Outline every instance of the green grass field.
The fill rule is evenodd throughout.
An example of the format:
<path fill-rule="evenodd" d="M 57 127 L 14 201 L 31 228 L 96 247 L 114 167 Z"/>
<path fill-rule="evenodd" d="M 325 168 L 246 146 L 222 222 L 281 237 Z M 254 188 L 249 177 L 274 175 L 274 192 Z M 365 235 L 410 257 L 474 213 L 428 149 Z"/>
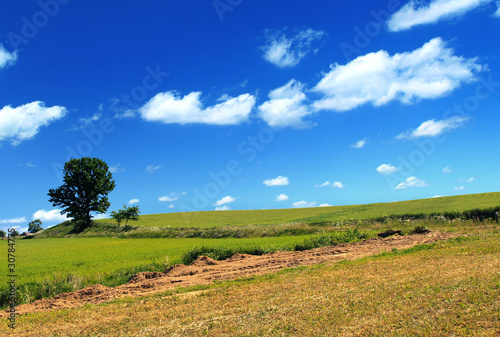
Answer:
<path fill-rule="evenodd" d="M 389 203 L 319 208 L 274 210 L 180 213 L 145 215 L 133 226 L 190 228 L 259 227 L 256 235 L 264 237 L 207 239 L 196 238 L 170 239 L 95 237 L 47 238 L 40 239 L 16 240 L 16 265 L 19 299 L 23 304 L 37 298 L 51 296 L 64 292 L 77 290 L 91 284 L 99 283 L 109 286 L 114 286 L 125 283 L 134 274 L 140 271 L 154 270 L 161 271 L 167 265 L 179 263 L 182 255 L 198 246 L 215 247 L 238 250 L 247 247 L 259 247 L 265 251 L 288 249 L 312 237 L 311 235 L 297 235 L 312 228 L 316 232 L 336 232 L 359 225 L 355 223 L 344 226 L 332 225 L 312 227 L 308 224 L 363 219 L 370 219 L 382 216 L 468 210 L 475 208 L 488 208 L 500 205 L 500 193 L 479 194 Z M 360 228 L 373 234 L 383 229 L 394 227 L 407 231 L 416 224 L 423 224 L 433 230 L 450 230 L 464 232 L 476 232 L 483 225 L 472 222 L 426 221 L 406 222 L 399 221 L 376 223 L 365 223 Z M 3 278 L 0 287 L 0 296 L 7 296 L 7 285 Z M 0 263 L 7 267 L 7 254 L 0 254 Z M 56 226 L 44 232 L 56 232 L 60 226 Z M 276 231 L 277 235 L 268 237 L 270 231 Z M 99 220 L 99 224 L 104 224 L 110 220 Z M 7 252 L 7 241 L 3 241 L 5 250 Z M 280 232 L 280 228 L 288 230 Z"/>
<path fill-rule="evenodd" d="M 139 221 L 128 223 L 133 226 L 197 228 L 207 228 L 233 226 L 280 224 L 294 222 L 333 221 L 339 221 L 353 219 L 367 219 L 390 215 L 442 212 L 451 211 L 462 211 L 475 208 L 486 208 L 500 206 L 500 191 L 495 193 L 475 194 L 436 198 L 387 203 L 380 203 L 361 205 L 338 206 L 315 208 L 291 209 L 256 210 L 232 211 L 216 211 L 141 215 Z M 111 219 L 97 220 L 102 223 L 115 222 Z"/>

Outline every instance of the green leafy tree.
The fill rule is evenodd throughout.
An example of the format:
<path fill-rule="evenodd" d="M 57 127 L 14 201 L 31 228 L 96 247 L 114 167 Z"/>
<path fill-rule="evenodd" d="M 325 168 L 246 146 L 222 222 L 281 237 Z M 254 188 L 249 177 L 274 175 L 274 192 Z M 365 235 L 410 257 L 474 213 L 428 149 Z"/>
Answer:
<path fill-rule="evenodd" d="M 93 216 L 92 212 L 100 214 L 105 213 L 109 207 L 108 194 L 114 189 L 116 185 L 108 166 L 105 162 L 97 158 L 84 157 L 80 159 L 72 159 L 65 163 L 63 172 L 64 174 L 63 185 L 55 189 L 50 189 L 48 194 L 54 207 L 62 207 L 61 214 L 66 214 L 74 220 L 84 224 L 79 228 L 83 230 L 91 225 Z"/>
<path fill-rule="evenodd" d="M 139 219 L 139 206 L 136 206 L 128 207 L 124 204 L 123 208 L 116 211 L 111 211 L 111 215 L 117 222 L 119 226 L 124 219 L 127 225 L 129 220 L 136 221 Z"/>
<path fill-rule="evenodd" d="M 33 233 L 35 233 L 40 231 L 43 229 L 42 226 L 42 221 L 38 219 L 37 219 L 33 221 L 32 221 L 27 225 L 29 225 L 28 230 L 28 232 Z"/>
<path fill-rule="evenodd" d="M 2 230 L 0 230 L 0 238 L 2 238 L 6 236 L 6 232 Z"/>
<path fill-rule="evenodd" d="M 10 228 L 10 234 L 9 234 L 11 237 L 18 236 L 20 235 L 18 231 L 16 229 L 12 228 L 11 230 Z"/>

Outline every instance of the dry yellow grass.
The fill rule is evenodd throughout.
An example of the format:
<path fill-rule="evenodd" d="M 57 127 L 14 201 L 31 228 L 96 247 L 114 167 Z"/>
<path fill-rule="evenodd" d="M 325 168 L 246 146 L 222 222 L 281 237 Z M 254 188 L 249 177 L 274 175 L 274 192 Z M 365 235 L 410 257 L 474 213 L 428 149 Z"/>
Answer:
<path fill-rule="evenodd" d="M 351 262 L 344 262 L 333 265 L 301 268 L 249 280 L 222 283 L 201 291 L 197 289 L 192 293 L 171 294 L 114 302 L 108 304 L 20 317 L 14 334 L 24 336 L 160 336 L 166 335 L 183 336 L 311 336 L 330 335 L 361 336 L 372 335 L 395 336 L 412 335 L 435 336 L 469 336 L 473 335 L 496 336 L 500 334 L 500 235 L 491 233 L 481 235 L 477 240 L 436 244 L 432 249 L 401 253 L 396 252 Z M 0 334 L 11 333 L 4 322 L 0 328 Z"/>

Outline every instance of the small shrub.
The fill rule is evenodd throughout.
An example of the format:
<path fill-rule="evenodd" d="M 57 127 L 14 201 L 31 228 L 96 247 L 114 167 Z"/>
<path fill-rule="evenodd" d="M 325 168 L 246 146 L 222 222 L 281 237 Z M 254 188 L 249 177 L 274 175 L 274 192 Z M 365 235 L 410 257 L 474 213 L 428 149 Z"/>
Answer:
<path fill-rule="evenodd" d="M 402 231 L 401 230 L 397 230 L 389 229 L 385 231 L 377 234 L 378 237 L 383 238 L 384 238 L 395 235 L 402 235 Z"/>
<path fill-rule="evenodd" d="M 430 232 L 431 231 L 421 225 L 417 225 L 417 226 L 413 228 L 413 230 L 409 233 L 412 234 L 425 234 Z"/>

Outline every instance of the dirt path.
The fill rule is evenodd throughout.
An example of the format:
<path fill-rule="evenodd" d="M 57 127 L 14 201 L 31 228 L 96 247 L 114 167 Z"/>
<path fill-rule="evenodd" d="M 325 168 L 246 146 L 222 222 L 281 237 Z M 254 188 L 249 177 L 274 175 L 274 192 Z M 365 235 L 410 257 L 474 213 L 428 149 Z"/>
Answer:
<path fill-rule="evenodd" d="M 125 297 L 138 297 L 172 290 L 177 287 L 185 287 L 211 283 L 215 280 L 228 280 L 276 272 L 285 268 L 334 262 L 345 259 L 352 260 L 379 253 L 392 250 L 393 248 L 406 249 L 418 244 L 425 244 L 456 237 L 456 235 L 448 233 L 430 233 L 422 235 L 395 236 L 383 239 L 379 238 L 373 238 L 360 242 L 320 248 L 301 252 L 277 252 L 260 256 L 237 254 L 229 259 L 222 261 L 216 261 L 204 256 L 199 257 L 191 266 L 179 265 L 167 268 L 164 272 L 142 272 L 136 275 L 126 284 L 115 287 L 108 287 L 98 284 L 88 287 L 76 292 L 63 294 L 53 297 L 39 300 L 17 307 L 17 313 L 22 314 L 78 307 L 88 304 L 96 304 L 106 302 Z M 2 311 L 0 317 L 7 317 L 9 313 Z"/>

